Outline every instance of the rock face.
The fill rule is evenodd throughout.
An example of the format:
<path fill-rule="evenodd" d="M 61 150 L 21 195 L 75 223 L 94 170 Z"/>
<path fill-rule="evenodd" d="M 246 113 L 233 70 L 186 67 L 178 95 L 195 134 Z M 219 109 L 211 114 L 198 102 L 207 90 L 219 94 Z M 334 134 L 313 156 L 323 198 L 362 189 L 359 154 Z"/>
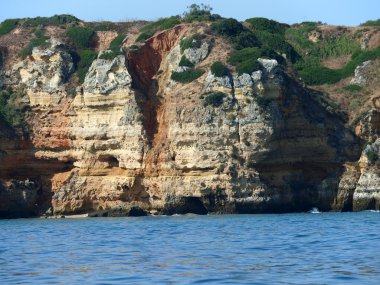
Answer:
<path fill-rule="evenodd" d="M 259 59 L 262 68 L 250 74 L 238 74 L 232 71 L 230 75 L 218 78 L 211 73 L 210 66 L 217 60 L 224 60 L 220 46 L 210 44 L 212 35 L 207 35 L 200 48 L 181 51 L 179 44 L 182 38 L 196 32 L 183 24 L 152 37 L 138 49 L 130 51 L 127 56 L 117 56 L 112 60 L 96 59 L 89 69 L 84 82 L 73 97 L 68 96 L 66 83 L 73 74 L 73 60 L 69 53 L 56 44 L 45 50 L 34 49 L 32 56 L 15 67 L 13 76 L 17 82 L 26 84 L 28 107 L 24 115 L 29 131 L 28 136 L 20 136 L 4 125 L 0 125 L 0 216 L 26 216 L 43 213 L 48 210 L 55 214 L 69 214 L 90 213 L 94 216 L 130 216 L 143 215 L 148 212 L 165 214 L 184 213 L 255 213 L 305 211 L 313 207 L 323 210 L 345 210 L 378 207 L 378 175 L 372 165 L 367 164 L 361 168 L 354 167 L 362 152 L 360 142 L 353 132 L 345 127 L 343 119 L 337 114 L 328 110 L 306 89 L 280 67 L 275 59 Z M 206 70 L 204 75 L 189 84 L 174 83 L 170 77 L 184 54 L 198 68 Z M 216 90 L 226 94 L 220 105 L 205 104 L 206 97 Z"/>
<path fill-rule="evenodd" d="M 54 39 L 50 40 L 51 47 L 47 49 L 42 49 L 38 47 L 34 48 L 31 56 L 14 67 L 13 73 L 19 73 L 20 80 L 19 84 L 25 84 L 32 92 L 46 92 L 51 94 L 59 91 L 63 91 L 62 84 L 66 82 L 69 77 L 75 70 L 73 60 L 70 54 L 62 49 L 62 44 Z"/>
<path fill-rule="evenodd" d="M 92 64 L 86 76 L 84 83 L 84 87 L 87 92 L 98 92 L 101 94 L 105 94 L 116 89 L 122 89 L 130 85 L 132 81 L 130 74 L 129 74 L 125 64 L 125 57 L 121 55 L 116 57 L 112 61 L 104 59 L 96 59 Z"/>
<path fill-rule="evenodd" d="M 355 191 L 353 197 L 353 210 L 374 209 L 380 210 L 380 170 L 378 166 L 380 161 L 378 161 L 380 154 L 380 139 L 377 139 L 374 143 L 367 145 L 364 149 L 361 157 L 359 161 L 360 169 L 360 177 L 357 183 Z"/>
<path fill-rule="evenodd" d="M 366 75 L 366 69 L 370 66 L 371 62 L 372 61 L 365 61 L 360 65 L 356 67 L 355 71 L 355 75 L 353 79 L 352 79 L 350 83 L 362 86 L 365 85 L 366 81 L 365 73 Z"/>

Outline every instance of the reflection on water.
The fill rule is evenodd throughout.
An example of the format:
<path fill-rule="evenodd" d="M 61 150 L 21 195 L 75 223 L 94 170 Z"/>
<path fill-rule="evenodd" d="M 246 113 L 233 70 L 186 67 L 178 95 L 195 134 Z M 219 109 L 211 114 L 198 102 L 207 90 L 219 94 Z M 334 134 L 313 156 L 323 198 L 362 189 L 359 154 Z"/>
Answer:
<path fill-rule="evenodd" d="M 77 220 L 48 220 L 40 219 L 18 220 L 0 220 L 0 284 L 75 284 L 81 282 L 89 284 L 204 284 L 379 284 L 380 276 L 380 214 L 375 212 L 363 212 L 361 213 L 322 213 L 318 215 L 306 214 L 272 215 L 181 216 L 163 217 L 79 219 Z"/>

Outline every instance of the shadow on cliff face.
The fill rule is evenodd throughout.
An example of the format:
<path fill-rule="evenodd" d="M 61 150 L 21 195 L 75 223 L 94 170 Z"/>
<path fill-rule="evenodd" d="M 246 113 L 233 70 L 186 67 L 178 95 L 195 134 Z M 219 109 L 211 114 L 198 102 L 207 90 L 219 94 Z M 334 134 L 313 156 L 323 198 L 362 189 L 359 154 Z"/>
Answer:
<path fill-rule="evenodd" d="M 267 205 L 271 212 L 276 208 L 275 212 L 306 211 L 315 206 L 324 211 L 331 210 L 337 196 L 339 180 L 344 170 L 343 165 L 347 162 L 354 162 L 359 159 L 361 152 L 361 141 L 350 128 L 345 125 L 345 116 L 325 99 L 321 93 L 306 89 L 293 80 L 285 76 L 284 94 L 278 103 L 283 121 L 274 127 L 274 133 L 268 145 L 269 150 L 263 158 L 252 166 L 259 171 L 261 180 L 271 189 L 278 193 L 277 198 Z"/>
<path fill-rule="evenodd" d="M 19 218 L 35 216 L 42 214 L 51 207 L 52 188 L 51 179 L 54 174 L 61 171 L 71 169 L 73 165 L 69 162 L 63 162 L 56 160 L 40 160 L 35 157 L 35 149 L 27 134 L 20 135 L 20 131 L 16 132 L 17 131 L 0 119 L 0 214 L 0 218 Z"/>

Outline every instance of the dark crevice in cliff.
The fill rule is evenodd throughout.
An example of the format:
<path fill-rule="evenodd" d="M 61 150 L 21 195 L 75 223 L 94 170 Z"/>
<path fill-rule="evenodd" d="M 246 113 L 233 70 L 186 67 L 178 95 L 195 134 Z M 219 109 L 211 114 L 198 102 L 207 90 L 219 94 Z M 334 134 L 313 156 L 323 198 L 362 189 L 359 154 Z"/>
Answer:
<path fill-rule="evenodd" d="M 143 115 L 143 124 L 149 144 L 152 144 L 154 136 L 157 132 L 158 125 L 157 118 L 157 112 L 159 101 L 156 95 L 157 93 L 157 80 L 155 79 L 155 75 L 159 69 L 162 59 L 159 53 L 147 44 L 138 50 L 129 52 L 128 57 L 128 70 L 132 78 L 132 85 L 134 89 L 141 91 L 139 95 L 143 98 L 136 98 Z"/>
<path fill-rule="evenodd" d="M 128 62 L 128 70 L 132 78 L 132 86 L 137 90 L 141 91 L 143 98 L 137 98 L 144 117 L 143 125 L 147 136 L 148 142 L 152 148 L 156 134 L 159 132 L 160 124 L 158 117 L 158 111 L 162 103 L 162 98 L 158 97 L 159 87 L 159 83 L 156 77 L 161 65 L 161 63 L 167 54 L 179 40 L 183 28 L 181 25 L 174 28 L 163 32 L 145 42 L 143 46 L 137 50 L 130 50 L 127 56 Z"/>

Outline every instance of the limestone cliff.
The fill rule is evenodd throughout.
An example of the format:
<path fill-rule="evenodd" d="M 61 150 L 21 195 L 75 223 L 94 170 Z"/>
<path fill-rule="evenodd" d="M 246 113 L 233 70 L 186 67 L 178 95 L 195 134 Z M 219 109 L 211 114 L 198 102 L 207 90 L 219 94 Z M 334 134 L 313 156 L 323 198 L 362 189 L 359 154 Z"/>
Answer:
<path fill-rule="evenodd" d="M 101 55 L 108 52 L 101 51 L 89 68 L 82 85 L 75 77 L 77 63 L 71 47 L 59 33 L 50 39 L 44 47 L 36 47 L 25 60 L 16 59 L 17 47 L 5 45 L 8 35 L 0 39 L 2 69 L 0 82 L 7 88 L 22 87 L 24 94 L 19 100 L 24 104 L 22 112 L 24 128 L 14 128 L 0 119 L 0 217 L 25 216 L 48 214 L 74 214 L 95 212 L 99 215 L 108 215 L 115 210 L 127 213 L 131 207 L 138 207 L 148 212 L 168 214 L 181 213 L 268 213 L 306 211 L 313 207 L 323 210 L 360 210 L 380 207 L 378 166 L 367 159 L 369 148 L 362 149 L 364 136 L 351 130 L 342 114 L 334 110 L 296 78 L 291 70 L 283 67 L 275 59 L 259 58 L 261 69 L 253 72 L 240 74 L 232 68 L 228 74 L 217 76 L 210 69 L 215 60 L 224 62 L 233 49 L 226 40 L 213 34 L 207 24 L 182 24 L 158 33 L 138 46 L 130 47 L 135 34 L 127 34 L 121 53 L 112 58 Z M 179 64 L 183 57 L 187 58 L 195 68 L 205 70 L 204 74 L 190 83 L 179 83 L 170 79 L 173 73 L 188 70 Z M 183 49 L 180 41 L 195 34 L 203 34 L 200 46 Z M 105 37 L 98 33 L 95 38 L 94 48 L 105 48 Z M 208 104 L 207 98 L 218 92 L 224 95 L 217 104 Z M 373 153 L 379 153 L 379 138 L 370 146 Z"/>

